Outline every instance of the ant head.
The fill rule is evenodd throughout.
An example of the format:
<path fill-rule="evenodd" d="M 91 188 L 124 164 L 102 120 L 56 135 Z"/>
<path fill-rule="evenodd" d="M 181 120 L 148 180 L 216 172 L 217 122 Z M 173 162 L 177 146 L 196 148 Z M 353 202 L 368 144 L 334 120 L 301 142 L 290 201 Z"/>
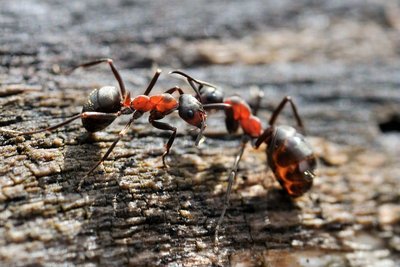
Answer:
<path fill-rule="evenodd" d="M 224 99 L 224 95 L 222 91 L 218 89 L 211 87 L 205 86 L 207 87 L 204 87 L 200 88 L 200 97 L 201 103 L 206 104 L 218 103 L 222 103 Z"/>
<path fill-rule="evenodd" d="M 206 114 L 201 103 L 194 97 L 192 95 L 186 94 L 182 94 L 179 99 L 179 106 L 178 110 L 179 112 L 179 116 L 183 119 L 188 123 L 200 129 L 204 127 L 206 118 Z"/>
<path fill-rule="evenodd" d="M 171 74 L 177 74 L 182 76 L 186 78 L 188 82 L 196 93 L 198 98 L 203 104 L 218 103 L 222 103 L 223 101 L 223 92 L 214 85 L 200 80 L 198 80 L 181 71 L 175 70 L 177 71 L 172 71 Z"/>

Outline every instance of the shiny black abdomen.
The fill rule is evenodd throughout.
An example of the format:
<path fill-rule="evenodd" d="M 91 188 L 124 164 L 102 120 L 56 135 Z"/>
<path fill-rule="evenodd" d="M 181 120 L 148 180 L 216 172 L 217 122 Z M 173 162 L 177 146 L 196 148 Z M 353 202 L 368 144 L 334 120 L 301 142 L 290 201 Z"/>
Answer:
<path fill-rule="evenodd" d="M 93 90 L 89 96 L 88 100 L 83 106 L 82 112 L 91 112 L 114 113 L 120 111 L 121 107 L 121 98 L 119 89 L 115 87 L 110 86 L 106 86 L 99 89 Z M 90 118 L 82 118 L 82 123 L 86 130 L 90 132 L 95 132 L 101 130 L 105 128 L 113 122 L 115 118 L 98 119 Z"/>
<path fill-rule="evenodd" d="M 309 144 L 305 140 L 304 136 L 296 132 L 294 128 L 286 126 L 279 126 L 274 129 L 274 133 L 268 145 L 267 152 L 268 164 L 274 173 L 276 178 L 288 194 L 293 197 L 297 197 L 302 195 L 312 187 L 315 168 L 316 170 L 316 158 Z"/>

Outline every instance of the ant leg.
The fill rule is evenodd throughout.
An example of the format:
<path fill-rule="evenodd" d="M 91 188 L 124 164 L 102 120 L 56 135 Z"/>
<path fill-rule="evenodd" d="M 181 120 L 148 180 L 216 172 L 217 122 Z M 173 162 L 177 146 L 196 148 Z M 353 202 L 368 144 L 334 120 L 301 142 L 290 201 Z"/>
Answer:
<path fill-rule="evenodd" d="M 19 135 L 30 135 L 43 132 L 49 131 L 49 132 L 68 124 L 79 118 L 103 119 L 114 119 L 121 115 L 121 112 L 113 113 L 92 112 L 83 112 L 85 113 L 78 114 L 72 117 L 65 121 L 60 123 L 43 129 L 25 132 L 21 132 L 15 131 Z"/>
<path fill-rule="evenodd" d="M 265 141 L 267 143 L 269 143 L 269 141 L 272 137 L 272 135 L 274 131 L 273 127 L 269 127 L 264 130 L 264 131 L 258 138 L 254 143 L 253 146 L 256 149 L 258 149 L 261 144 Z"/>
<path fill-rule="evenodd" d="M 78 65 L 66 71 L 65 70 L 65 74 L 69 74 L 75 70 L 76 69 L 82 67 L 84 68 L 96 65 L 105 62 L 109 64 L 114 75 L 119 84 L 120 89 L 120 93 L 123 100 L 126 95 L 126 89 L 123 81 L 118 71 L 115 67 L 113 63 L 113 60 L 109 58 L 103 58 L 105 59 L 101 59 L 85 63 Z"/>
<path fill-rule="evenodd" d="M 183 90 L 180 88 L 176 86 L 174 87 L 169 89 L 164 92 L 165 93 L 172 94 L 177 91 L 178 91 L 179 94 L 182 95 L 184 94 Z"/>
<path fill-rule="evenodd" d="M 149 95 L 151 91 L 156 83 L 161 73 L 161 70 L 159 69 L 157 69 L 155 73 L 148 86 L 143 94 L 144 95 Z"/>
<path fill-rule="evenodd" d="M 236 133 L 239 127 L 239 121 L 234 119 L 234 113 L 231 105 L 226 103 L 214 103 L 212 104 L 206 104 L 202 107 L 206 110 L 224 110 L 225 112 L 225 121 L 226 127 L 229 133 Z"/>
<path fill-rule="evenodd" d="M 166 149 L 162 156 L 163 166 L 167 168 L 169 167 L 166 163 L 165 159 L 168 154 L 176 136 L 177 128 L 170 125 L 169 124 L 157 121 L 156 120 L 156 119 L 151 116 L 149 117 L 149 121 L 155 128 L 163 130 L 167 130 L 172 131 L 172 133 L 168 141 L 165 146 Z"/>
<path fill-rule="evenodd" d="M 218 221 L 215 228 L 215 235 L 214 237 L 215 243 L 218 243 L 218 233 L 219 229 L 222 224 L 226 211 L 229 205 L 231 192 L 232 190 L 233 183 L 236 177 L 237 172 L 239 163 L 241 159 L 248 141 L 248 139 L 245 135 L 242 139 L 241 144 L 241 148 L 239 152 L 236 156 L 235 159 L 234 164 L 230 172 L 228 179 L 228 185 L 226 193 L 225 193 L 223 210 L 222 211 Z"/>
<path fill-rule="evenodd" d="M 291 97 L 289 96 L 285 96 L 279 105 L 275 110 L 269 122 L 269 123 L 271 126 L 275 123 L 278 116 L 281 112 L 286 104 L 287 103 L 289 102 L 291 105 L 293 113 L 297 121 L 298 126 L 302 129 L 303 133 L 304 131 L 304 126 L 302 121 L 299 115 L 296 107 Z"/>
<path fill-rule="evenodd" d="M 153 77 L 148 86 L 143 94 L 144 95 L 149 95 L 151 91 L 156 83 L 161 73 L 161 70 L 159 69 L 157 69 L 156 72 Z M 122 101 L 123 106 L 128 107 L 130 106 L 130 100 L 131 102 L 130 96 L 130 92 L 128 92 L 123 98 L 123 103 Z"/>
<path fill-rule="evenodd" d="M 86 177 L 90 175 L 99 165 L 107 159 L 110 154 L 122 137 L 126 134 L 130 127 L 133 122 L 143 114 L 143 113 L 136 111 L 132 114 L 132 118 L 129 121 L 125 126 L 124 129 L 119 132 L 118 137 L 111 145 L 103 156 L 100 160 L 100 161 L 95 164 L 87 173 L 81 180 L 79 183 L 78 188 L 78 190 L 80 190 L 82 185 L 84 182 Z"/>

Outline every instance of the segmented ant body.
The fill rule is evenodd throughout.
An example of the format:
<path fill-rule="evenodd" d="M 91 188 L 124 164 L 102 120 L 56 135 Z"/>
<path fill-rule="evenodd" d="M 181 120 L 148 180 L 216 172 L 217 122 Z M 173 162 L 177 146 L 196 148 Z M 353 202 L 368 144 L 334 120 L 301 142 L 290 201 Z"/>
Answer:
<path fill-rule="evenodd" d="M 219 101 L 224 103 L 217 104 L 203 104 L 205 109 L 221 109 L 225 110 L 226 115 L 226 126 L 229 133 L 237 131 L 239 124 L 244 134 L 242 140 L 241 148 L 236 157 L 228 179 L 228 186 L 225 198 L 223 210 L 217 223 L 215 231 L 215 240 L 218 241 L 218 231 L 223 219 L 228 206 L 233 182 L 237 172 L 238 166 L 247 143 L 251 141 L 256 149 L 263 143 L 266 143 L 267 164 L 272 170 L 277 180 L 288 195 L 292 197 L 298 197 L 302 195 L 310 189 L 312 185 L 316 166 L 316 158 L 310 146 L 305 140 L 304 136 L 296 131 L 293 127 L 287 126 L 276 126 L 275 122 L 286 104 L 290 103 L 299 128 L 304 132 L 303 124 L 296 107 L 291 98 L 287 96 L 282 100 L 279 106 L 275 109 L 267 127 L 263 131 L 261 121 L 256 115 L 258 106 L 253 113 L 250 107 L 244 100 L 237 96 L 230 97 L 224 99 L 221 93 L 217 93 L 219 88 L 211 84 L 195 79 L 180 71 L 174 71 L 173 73 L 179 74 L 187 78 L 190 85 L 199 91 L 203 101 L 207 102 L 209 98 L 216 102 Z M 217 98 L 213 97 L 216 95 L 220 96 Z M 209 88 L 205 90 L 202 88 Z"/>
<path fill-rule="evenodd" d="M 164 166 L 168 167 L 164 159 L 168 154 L 176 136 L 177 128 L 163 122 L 158 121 L 177 109 L 179 112 L 179 116 L 188 123 L 200 129 L 196 142 L 197 145 L 206 126 L 205 122 L 206 118 L 206 114 L 200 102 L 193 96 L 189 94 L 185 94 L 179 87 L 170 88 L 163 93 L 149 96 L 162 71 L 157 70 L 143 94 L 130 99 L 130 93 L 126 91 L 124 83 L 119 73 L 115 67 L 111 59 L 102 59 L 82 64 L 81 64 L 68 71 L 69 73 L 80 67 L 88 67 L 102 63 L 108 63 L 119 85 L 119 89 L 112 86 L 107 86 L 93 90 L 83 108 L 81 113 L 72 117 L 65 121 L 50 127 L 43 129 L 25 132 L 18 132 L 19 135 L 29 135 L 47 131 L 51 131 L 70 123 L 76 119 L 81 118 L 84 128 L 90 132 L 96 132 L 104 129 L 114 121 L 119 115 L 127 115 L 131 114 L 131 118 L 122 131 L 120 131 L 118 137 L 112 144 L 100 160 L 86 175 L 87 176 L 97 168 L 110 154 L 118 142 L 127 132 L 133 122 L 147 112 L 149 112 L 149 123 L 157 129 L 173 131 L 165 146 L 165 151 L 162 156 Z M 175 91 L 180 95 L 177 101 L 172 95 Z M 83 179 L 79 185 L 79 189 L 83 183 Z"/>
<path fill-rule="evenodd" d="M 240 126 L 245 134 L 253 138 L 260 136 L 262 132 L 262 125 L 260 120 L 252 111 L 250 107 L 243 99 L 238 96 L 233 96 L 225 98 L 222 90 L 216 87 L 215 85 L 202 81 L 193 78 L 187 74 L 181 71 L 172 71 L 171 74 L 178 74 L 185 77 L 193 89 L 199 92 L 199 99 L 203 106 L 207 110 L 225 110 L 225 120 L 226 128 L 229 133 L 233 133 L 237 132 Z"/>

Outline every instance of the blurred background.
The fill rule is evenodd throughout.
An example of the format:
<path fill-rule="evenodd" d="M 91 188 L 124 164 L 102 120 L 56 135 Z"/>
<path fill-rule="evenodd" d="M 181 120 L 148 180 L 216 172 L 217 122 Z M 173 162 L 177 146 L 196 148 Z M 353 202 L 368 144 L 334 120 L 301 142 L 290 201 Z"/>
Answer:
<path fill-rule="evenodd" d="M 3 83 L 19 83 L 40 84 L 52 88 L 46 71 L 58 65 L 62 68 L 100 57 L 111 57 L 122 71 L 129 88 L 136 88 L 145 82 L 140 79 L 142 71 L 149 71 L 156 66 L 169 70 L 177 68 L 184 69 L 193 75 L 219 85 L 243 90 L 252 85 L 259 85 L 265 92 L 265 103 L 273 108 L 285 94 L 302 95 L 296 99 L 303 113 L 311 113 L 326 123 L 313 126 L 313 120 L 307 123 L 311 131 L 342 142 L 361 142 L 358 135 L 369 137 L 368 141 L 374 143 L 380 123 L 392 123 L 392 114 L 395 130 L 399 131 L 398 109 L 394 111 L 381 105 L 380 100 L 389 100 L 397 106 L 399 99 L 398 86 L 399 80 L 400 10 L 398 1 L 353 1 L 228 1 L 210 2 L 164 1 L 69 1 L 67 5 L 62 1 L 3 1 L 1 13 L 1 79 Z M 328 102 L 335 105 L 335 110 L 327 110 L 321 115 L 319 107 Z M 106 71 L 101 77 L 109 85 L 114 78 Z M 368 98 L 370 106 L 366 109 L 360 98 Z M 364 124 L 370 120 L 376 121 L 366 128 Z M 93 81 L 101 82 L 97 74 Z M 84 75 L 89 78 L 93 72 L 89 72 Z"/>
<path fill-rule="evenodd" d="M 235 238 L 235 231 L 230 228 L 220 256 L 211 251 L 211 239 L 206 226 L 197 232 L 197 240 L 182 239 L 189 243 L 186 249 L 178 245 L 183 240 L 175 237 L 165 242 L 170 246 L 152 249 L 152 243 L 129 245 L 112 242 L 112 251 L 100 241 L 96 246 L 94 258 L 80 254 L 73 245 L 79 244 L 74 235 L 69 238 L 52 232 L 54 243 L 27 235 L 30 228 L 39 227 L 43 222 L 28 216 L 16 215 L 10 207 L 19 207 L 33 199 L 29 192 L 23 196 L 11 197 L 3 190 L 0 217 L 0 240 L 0 260 L 18 265 L 44 263 L 61 264 L 57 257 L 71 264 L 94 263 L 107 264 L 175 264 L 200 265 L 238 263 L 251 265 L 264 264 L 275 266 L 307 266 L 312 263 L 316 266 L 398 266 L 400 262 L 400 195 L 399 191 L 400 173 L 400 7 L 400 1 L 357 0 L 335 1 L 300 0 L 264 1 L 257 0 L 239 1 L 163 1 L 93 0 L 47 1 L 22 0 L 0 2 L 0 115 L 0 125 L 12 129 L 33 128 L 79 112 L 91 88 L 116 83 L 107 65 L 76 72 L 69 76 L 60 75 L 60 70 L 94 59 L 105 57 L 112 58 L 131 92 L 139 95 L 158 66 L 164 71 L 155 91 L 177 85 L 188 88 L 184 82 L 167 74 L 170 70 L 181 69 L 195 77 L 221 86 L 227 95 L 238 94 L 251 101 L 250 88 L 258 88 L 264 93 L 260 115 L 265 125 L 272 111 L 286 94 L 293 96 L 317 154 L 321 158 L 320 173 L 313 192 L 319 192 L 319 197 L 299 205 L 305 214 L 291 214 L 294 209 L 287 207 L 289 217 L 298 216 L 308 219 L 308 223 L 293 222 L 280 229 L 278 225 L 288 221 L 286 217 L 274 223 L 260 216 L 271 208 L 259 206 L 260 200 L 244 200 L 234 216 L 247 211 L 246 219 L 256 216 L 255 223 L 249 222 L 252 241 Z M 12 172 L 18 164 L 6 161 L 9 141 L 2 138 L 4 187 L 22 183 L 25 167 L 35 174 L 34 181 L 40 185 L 38 198 L 48 195 L 46 184 L 66 181 L 68 177 L 61 175 L 55 180 L 40 168 L 42 157 L 20 167 L 22 173 Z M 138 125 L 142 144 L 161 149 L 166 136 L 151 136 L 155 130 Z M 184 153 L 192 143 L 180 121 L 172 118 L 174 124 L 179 125 L 180 137 L 176 142 L 177 150 Z M 252 165 L 252 158 L 244 161 L 242 185 L 245 190 L 247 176 L 259 177 L 261 171 Z M 209 139 L 204 146 L 227 146 L 228 152 L 234 154 L 238 144 L 237 140 L 225 142 Z M 210 130 L 224 132 L 219 114 L 209 120 Z M 100 141 L 111 141 L 126 119 L 100 137 Z M 279 121 L 292 126 L 294 122 L 289 108 Z M 217 207 L 221 206 L 222 193 L 225 189 L 213 183 L 216 188 Z M 219 156 L 225 171 L 233 158 Z M 300 242 L 293 244 L 293 235 L 285 236 L 284 231 L 297 232 Z M 84 162 L 75 159 L 68 164 L 60 163 L 61 171 L 67 164 L 83 166 Z M 203 213 L 218 218 L 218 208 L 208 207 L 212 211 Z M 198 211 L 206 208 L 201 200 L 191 208 Z M 128 155 L 135 145 L 124 144 L 127 150 L 119 149 Z M 61 147 L 60 152 L 64 157 L 73 155 Z M 65 249 L 53 253 L 49 250 L 52 246 Z M 38 143 L 37 147 L 46 149 L 53 147 Z M 211 158 L 217 154 L 215 148 L 209 152 Z M 20 232 L 12 232 L 15 226 L 20 224 Z M 277 229 L 281 230 L 279 238 L 272 233 Z M 20 239 L 11 233 L 26 234 Z M 225 181 L 220 169 L 218 179 Z M 325 249 L 331 256 L 324 259 Z M 22 94 L 25 90 L 40 92 Z M 233 228 L 235 220 L 226 223 Z M 253 254 L 255 250 L 260 252 L 256 258 Z M 58 232 L 65 231 L 66 223 Z M 39 253 L 29 255 L 30 250 Z M 119 254 L 125 259 L 118 261 Z"/>

